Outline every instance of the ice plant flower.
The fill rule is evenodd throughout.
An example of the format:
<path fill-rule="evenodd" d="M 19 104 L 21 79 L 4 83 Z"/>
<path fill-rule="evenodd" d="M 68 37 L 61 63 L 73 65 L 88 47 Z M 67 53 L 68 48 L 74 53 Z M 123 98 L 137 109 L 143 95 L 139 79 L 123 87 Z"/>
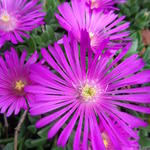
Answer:
<path fill-rule="evenodd" d="M 114 124 L 113 124 L 115 128 L 116 128 L 118 132 L 120 132 L 123 137 L 127 139 L 125 140 L 128 141 L 129 145 L 127 145 L 124 143 L 118 138 L 118 143 L 120 143 L 118 149 L 125 150 L 139 150 L 139 146 L 140 147 L 138 143 L 139 139 L 138 135 L 137 137 L 136 139 L 132 139 L 132 138 L 128 133 L 124 132 L 124 131 L 121 126 L 119 126 L 114 120 Z M 101 127 L 100 130 L 102 134 L 102 137 L 106 150 L 116 150 L 116 148 L 114 146 L 112 140 L 114 140 L 110 138 L 109 135 L 105 129 L 105 127 L 100 124 Z M 138 133 L 136 130 L 135 133 L 135 134 L 139 135 L 138 134 Z"/>
<path fill-rule="evenodd" d="M 86 0 L 86 2 L 88 5 L 92 10 L 95 9 L 99 11 L 100 10 L 108 11 L 113 10 L 117 10 L 119 9 L 114 6 L 116 4 L 124 3 L 127 1 L 125 0 Z"/>
<path fill-rule="evenodd" d="M 83 148 L 87 150 L 89 134 L 90 135 L 92 148 L 94 150 L 105 150 L 105 142 L 103 142 L 103 136 L 99 126 L 99 123 L 103 125 L 108 135 L 112 142 L 114 147 L 118 150 L 119 144 L 118 139 L 127 146 L 131 143 L 127 141 L 125 136 L 115 127 L 113 119 L 122 129 L 126 133 L 133 139 L 137 139 L 138 137 L 137 133 L 133 130 L 136 127 L 148 125 L 143 121 L 120 108 L 125 108 L 144 113 L 150 113 L 150 109 L 139 104 L 143 104 L 150 103 L 150 86 L 142 87 L 138 85 L 150 82 L 150 70 L 142 71 L 141 70 L 144 66 L 144 61 L 135 54 L 131 56 L 122 62 L 121 61 L 131 44 L 129 44 L 116 56 L 114 60 L 110 57 L 114 58 L 112 54 L 109 58 L 107 55 L 107 51 L 101 55 L 95 54 L 90 50 L 86 51 L 86 47 L 88 42 L 87 35 L 82 34 L 80 48 L 76 41 L 70 37 L 68 39 L 66 36 L 63 38 L 64 48 L 63 50 L 56 42 L 53 47 L 49 46 L 47 51 L 44 47 L 41 51 L 41 53 L 46 62 L 50 67 L 48 68 L 43 65 L 35 64 L 32 67 L 32 72 L 30 76 L 30 80 L 37 84 L 26 86 L 25 91 L 35 95 L 36 97 L 37 103 L 31 107 L 30 112 L 32 116 L 45 114 L 36 124 L 37 129 L 43 127 L 55 121 L 55 123 L 49 131 L 48 134 L 48 138 L 53 138 L 61 128 L 61 133 L 58 139 L 57 145 L 64 147 L 73 130 L 75 134 L 74 139 L 73 149 L 78 150 L 82 142 Z M 126 88 L 128 86 L 132 87 L 130 89 Z M 89 56 L 86 56 L 87 52 Z"/>
<path fill-rule="evenodd" d="M 5 60 L 1 55 L 0 60 L 0 105 L 0 112 L 2 113 L 6 113 L 8 118 L 14 111 L 15 116 L 16 115 L 17 115 L 21 109 L 25 109 L 27 108 L 26 101 L 27 100 L 29 105 L 32 105 L 35 101 L 35 99 L 33 95 L 28 93 L 24 91 L 24 89 L 27 85 L 34 84 L 30 81 L 29 76 L 30 72 L 30 68 L 36 61 L 38 57 L 37 52 L 34 53 L 27 61 L 25 60 L 27 55 L 26 51 L 23 51 L 21 56 L 20 59 L 16 52 L 12 47 L 11 51 L 6 51 L 4 54 Z"/>
<path fill-rule="evenodd" d="M 140 138 L 135 139 L 131 139 L 133 138 L 128 134 L 123 131 L 125 130 L 122 130 L 122 129 L 118 124 L 114 122 L 114 124 L 113 124 L 116 129 L 117 127 L 117 131 L 121 133 L 124 138 L 126 138 L 126 142 L 127 140 L 129 144 L 127 145 L 123 143 L 122 144 L 122 140 L 121 142 L 119 138 L 118 137 L 119 148 L 118 146 L 117 150 L 139 150 L 140 146 L 138 143 L 139 139 Z M 102 137 L 103 142 L 106 150 L 116 150 L 116 149 L 113 145 L 113 144 L 112 140 L 114 139 L 111 140 L 108 133 L 105 131 L 105 127 L 100 124 L 101 128 L 100 129 Z M 91 138 L 89 135 L 88 150 L 92 150 L 91 139 Z M 80 149 L 80 150 L 84 150 L 84 148 L 81 144 Z M 135 134 L 138 134 L 137 130 L 136 132 L 135 130 Z"/>
<path fill-rule="evenodd" d="M 73 33 L 74 36 L 79 42 L 81 38 L 81 31 L 86 29 L 89 34 L 90 40 L 90 44 L 92 49 L 95 53 L 98 51 L 105 49 L 112 49 L 117 50 L 121 47 L 126 44 L 126 43 L 129 39 L 128 37 L 129 33 L 126 29 L 130 26 L 128 22 L 124 23 L 122 23 L 125 17 L 123 16 L 119 18 L 117 14 L 115 14 L 111 11 L 105 15 L 103 11 L 99 12 L 98 12 L 94 10 L 91 12 L 89 6 L 88 8 L 84 0 L 83 1 L 77 0 L 72 0 L 71 3 L 71 7 L 70 4 L 66 2 L 58 6 L 58 11 L 59 9 L 60 14 L 55 14 L 61 26 L 66 30 Z M 61 40 L 58 42 L 62 42 Z"/>
<path fill-rule="evenodd" d="M 0 48 L 6 41 L 10 41 L 15 44 L 16 44 L 19 42 L 23 42 L 23 37 L 29 38 L 29 35 L 25 32 L 30 31 L 44 23 L 44 17 L 45 13 L 43 12 L 42 11 L 42 5 L 37 3 L 40 1 L 38 0 L 34 0 L 30 1 L 24 0 L 1 0 L 0 3 Z"/>

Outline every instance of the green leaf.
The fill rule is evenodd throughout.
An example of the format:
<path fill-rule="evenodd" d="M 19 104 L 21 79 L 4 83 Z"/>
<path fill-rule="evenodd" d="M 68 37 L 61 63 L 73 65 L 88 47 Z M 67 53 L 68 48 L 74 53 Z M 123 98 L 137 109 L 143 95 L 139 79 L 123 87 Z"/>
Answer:
<path fill-rule="evenodd" d="M 29 40 L 27 42 L 28 48 L 31 54 L 32 53 L 37 49 L 37 48 L 36 44 L 35 39 L 31 36 Z"/>
<path fill-rule="evenodd" d="M 28 148 L 39 147 L 40 144 L 40 146 L 45 144 L 47 140 L 47 137 L 38 139 L 35 140 L 29 139 L 25 141 L 25 146 Z"/>
<path fill-rule="evenodd" d="M 139 40 L 135 39 L 132 44 L 132 46 L 130 50 L 129 49 L 126 55 L 126 57 L 128 57 L 132 55 L 132 54 L 139 53 L 137 51 L 138 45 L 138 41 Z"/>
<path fill-rule="evenodd" d="M 150 66 L 150 46 L 148 47 L 147 48 L 144 54 L 143 58 L 148 66 L 149 64 Z"/>
<path fill-rule="evenodd" d="M 24 138 L 20 139 L 19 138 L 18 150 L 23 150 L 24 142 Z"/>
<path fill-rule="evenodd" d="M 50 129 L 50 126 L 48 126 L 42 129 L 37 133 L 40 137 L 45 138 L 43 137 L 47 137 L 48 130 Z"/>
<path fill-rule="evenodd" d="M 139 136 L 140 136 L 139 144 L 143 147 L 150 147 L 150 140 L 149 136 L 150 130 L 150 125 L 145 128 L 140 128 Z"/>
<path fill-rule="evenodd" d="M 42 43 L 48 43 L 50 39 L 49 38 L 49 33 L 46 31 L 42 33 L 41 38 L 42 39 Z"/>
<path fill-rule="evenodd" d="M 32 116 L 28 115 L 28 118 L 31 124 L 35 124 L 36 122 L 40 117 L 38 116 L 30 117 Z"/>
<path fill-rule="evenodd" d="M 5 150 L 14 150 L 14 143 L 9 143 L 2 149 Z"/>
<path fill-rule="evenodd" d="M 44 147 L 40 146 L 36 148 L 38 149 L 36 150 L 44 150 Z"/>
<path fill-rule="evenodd" d="M 139 140 L 139 144 L 143 147 L 150 147 L 150 139 L 149 139 L 146 137 L 141 137 L 140 142 Z"/>
<path fill-rule="evenodd" d="M 55 146 L 56 147 L 54 147 L 50 150 L 65 150 L 63 148 Z"/>
<path fill-rule="evenodd" d="M 36 43 L 39 44 L 43 41 L 42 40 L 40 36 L 38 35 L 33 35 L 33 39 L 34 38 Z"/>
<path fill-rule="evenodd" d="M 46 25 L 46 30 L 48 34 L 49 38 L 50 39 L 54 39 L 54 30 L 53 29 L 50 25 Z"/>
<path fill-rule="evenodd" d="M 12 138 L 0 139 L 0 144 L 6 144 L 13 141 L 14 140 L 13 136 Z"/>
<path fill-rule="evenodd" d="M 31 145 L 38 147 L 40 145 L 44 145 L 47 140 L 47 137 L 43 138 L 42 138 L 34 140 L 31 141 Z"/>
<path fill-rule="evenodd" d="M 35 126 L 36 125 L 31 125 L 26 128 L 32 133 L 35 134 L 37 130 Z"/>

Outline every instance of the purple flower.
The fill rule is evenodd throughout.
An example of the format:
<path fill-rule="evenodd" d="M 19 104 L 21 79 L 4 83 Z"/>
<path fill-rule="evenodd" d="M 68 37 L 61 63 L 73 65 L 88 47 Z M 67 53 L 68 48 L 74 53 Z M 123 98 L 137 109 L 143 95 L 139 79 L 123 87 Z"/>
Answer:
<path fill-rule="evenodd" d="M 99 10 L 103 10 L 106 11 L 104 10 L 108 11 L 113 10 L 117 10 L 119 9 L 114 6 L 116 4 L 124 3 L 127 1 L 125 0 L 86 0 L 86 2 L 91 9 L 95 9 L 99 11 Z"/>
<path fill-rule="evenodd" d="M 112 10 L 108 13 L 104 14 L 104 11 L 98 12 L 94 10 L 92 12 L 87 6 L 84 1 L 76 0 L 72 0 L 71 3 L 71 7 L 70 4 L 66 2 L 57 7 L 61 15 L 56 14 L 56 18 L 57 18 L 61 26 L 66 30 L 72 33 L 77 40 L 80 41 L 81 37 L 81 31 L 86 29 L 89 34 L 90 40 L 90 44 L 94 52 L 101 51 L 106 48 L 109 50 L 110 48 L 116 50 L 117 50 L 126 44 L 128 40 L 130 40 L 128 36 L 129 32 L 125 30 L 129 27 L 129 22 L 123 23 L 122 22 L 125 17 L 123 16 L 119 18 L 117 14 L 114 14 Z"/>
<path fill-rule="evenodd" d="M 43 21 L 45 13 L 43 12 L 42 11 L 42 5 L 37 3 L 40 0 L 34 0 L 30 1 L 24 0 L 1 0 L 0 3 L 0 48 L 6 41 L 10 41 L 14 44 L 16 44 L 19 42 L 23 42 L 22 36 L 23 37 L 29 38 L 29 35 L 25 32 L 30 31 L 44 23 Z"/>
<path fill-rule="evenodd" d="M 37 61 L 38 56 L 36 52 L 26 61 L 26 57 L 27 55 L 26 51 L 23 51 L 21 56 L 19 60 L 19 58 L 15 50 L 15 49 L 12 48 L 11 51 L 6 51 L 4 54 L 5 59 L 3 59 L 1 55 L 0 60 L 0 105 L 1 113 L 7 113 L 7 116 L 10 116 L 13 112 L 13 110 L 16 116 L 22 108 L 25 109 L 27 108 L 26 101 L 27 100 L 29 105 L 32 105 L 35 101 L 35 97 L 31 94 L 28 93 L 24 91 L 24 88 L 25 86 L 33 84 L 29 78 L 30 71 L 30 67 Z"/>
<path fill-rule="evenodd" d="M 125 139 L 126 137 L 126 141 L 121 141 L 119 136 L 118 139 L 119 146 L 118 148 L 114 147 L 114 146 L 112 141 L 114 140 L 112 136 L 110 139 L 109 134 L 105 129 L 105 128 L 101 123 L 100 126 L 100 130 L 102 137 L 103 142 L 105 146 L 105 149 L 108 150 L 117 150 L 115 149 L 120 150 L 139 150 L 139 146 L 140 147 L 138 143 L 139 138 L 137 139 L 132 139 L 132 138 L 128 133 L 124 132 L 124 130 L 114 121 L 113 125 L 114 125 L 115 128 L 117 128 L 117 132 L 120 132 L 121 134 L 124 138 Z M 88 150 L 92 150 L 91 140 L 91 136 L 89 136 L 88 149 Z M 84 150 L 85 148 L 84 149 L 83 145 L 80 145 L 80 150 Z M 136 130 L 135 133 L 136 134 L 138 135 L 138 133 Z M 129 144 L 126 144 L 127 143 Z"/>
<path fill-rule="evenodd" d="M 139 150 L 139 146 L 140 147 L 138 143 L 139 137 L 138 138 L 138 133 L 137 131 L 133 131 L 135 132 L 133 133 L 137 135 L 137 138 L 136 139 L 132 139 L 132 136 L 129 134 L 125 132 L 124 131 L 122 127 L 120 126 L 114 121 L 114 125 L 113 123 L 114 127 L 118 130 L 117 131 L 121 133 L 121 135 L 125 138 L 123 139 L 127 139 L 125 141 L 121 141 L 119 136 L 118 139 L 119 147 L 117 149 L 119 150 L 119 149 L 122 150 Z M 101 128 L 100 129 L 102 134 L 102 138 L 105 146 L 106 148 L 106 150 L 116 150 L 116 149 L 114 146 L 112 141 L 113 141 L 113 137 L 112 139 L 109 137 L 109 133 L 105 130 L 105 127 L 100 124 Z"/>
<path fill-rule="evenodd" d="M 129 43 L 114 59 L 112 54 L 111 57 L 107 57 L 107 51 L 101 55 L 95 54 L 90 50 L 86 51 L 88 41 L 86 33 L 81 35 L 85 36 L 81 39 L 80 49 L 76 41 L 69 36 L 69 40 L 66 36 L 63 38 L 64 48 L 63 50 L 56 42 L 53 47 L 49 46 L 47 51 L 44 47 L 41 51 L 42 55 L 50 67 L 48 68 L 39 64 L 34 64 L 32 67 L 32 73 L 30 76 L 31 81 L 35 82 L 38 85 L 28 86 L 24 90 L 36 95 L 37 103 L 31 107 L 30 111 L 31 115 L 38 115 L 45 114 L 45 117 L 41 118 L 36 124 L 37 129 L 50 124 L 51 122 L 56 121 L 52 128 L 48 131 L 48 138 L 54 137 L 60 129 L 63 129 L 58 139 L 58 145 L 64 147 L 66 144 L 73 130 L 75 131 L 73 149 L 78 150 L 81 143 L 85 149 L 87 149 L 89 133 L 91 137 L 91 142 L 93 150 L 104 150 L 105 146 L 102 139 L 102 134 L 99 127 L 99 123 L 103 125 L 115 148 L 119 148 L 118 138 L 128 146 L 128 142 L 124 136 L 118 130 L 114 124 L 113 118 L 117 124 L 121 127 L 124 132 L 134 139 L 138 139 L 138 135 L 132 129 L 136 127 L 148 125 L 143 121 L 119 108 L 125 108 L 144 113 L 150 113 L 150 109 L 141 105 L 142 104 L 150 103 L 150 86 L 136 86 L 150 81 L 150 70 L 140 71 L 144 66 L 144 61 L 135 54 L 121 62 L 122 59 L 131 45 Z M 129 90 L 127 86 L 132 86 Z M 87 52 L 89 56 L 86 56 Z"/>

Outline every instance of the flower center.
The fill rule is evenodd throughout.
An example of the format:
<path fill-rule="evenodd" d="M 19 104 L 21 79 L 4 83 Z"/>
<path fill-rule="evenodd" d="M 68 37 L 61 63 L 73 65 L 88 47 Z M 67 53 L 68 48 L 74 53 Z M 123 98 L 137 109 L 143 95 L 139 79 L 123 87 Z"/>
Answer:
<path fill-rule="evenodd" d="M 83 98 L 87 101 L 91 99 L 95 96 L 96 96 L 97 91 L 96 88 L 87 84 L 82 88 L 81 94 Z"/>
<path fill-rule="evenodd" d="M 92 40 L 94 36 L 94 34 L 95 33 L 91 32 L 89 34 L 90 39 Z"/>
<path fill-rule="evenodd" d="M 94 46 L 95 40 L 95 36 L 93 32 L 91 32 L 89 33 L 90 41 L 90 45 L 93 46 Z"/>
<path fill-rule="evenodd" d="M 25 83 L 21 80 L 17 81 L 16 81 L 15 85 L 15 89 L 20 92 L 21 91 L 24 89 L 25 85 Z"/>
<path fill-rule="evenodd" d="M 13 16 L 8 13 L 6 12 L 8 11 L 3 11 L 0 15 L 0 30 L 7 32 L 12 31 L 16 28 L 17 24 L 17 20 L 15 16 Z"/>
<path fill-rule="evenodd" d="M 91 9 L 96 8 L 98 8 L 98 2 L 97 4 L 96 0 L 91 0 Z"/>
<path fill-rule="evenodd" d="M 107 135 L 104 133 L 102 133 L 102 136 L 103 142 L 106 148 L 108 148 L 109 144 L 109 140 Z"/>
<path fill-rule="evenodd" d="M 2 14 L 1 19 L 3 22 L 9 22 L 10 20 L 10 15 L 9 14 L 5 12 L 5 13 Z"/>

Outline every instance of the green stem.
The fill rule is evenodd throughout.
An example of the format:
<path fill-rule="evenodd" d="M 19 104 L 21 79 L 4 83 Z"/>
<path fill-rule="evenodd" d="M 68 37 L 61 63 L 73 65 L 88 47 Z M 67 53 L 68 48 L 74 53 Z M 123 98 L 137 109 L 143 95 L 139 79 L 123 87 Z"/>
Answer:
<path fill-rule="evenodd" d="M 13 137 L 11 138 L 5 139 L 1 139 L 0 142 L 0 144 L 6 144 L 11 142 L 15 139 Z"/>

